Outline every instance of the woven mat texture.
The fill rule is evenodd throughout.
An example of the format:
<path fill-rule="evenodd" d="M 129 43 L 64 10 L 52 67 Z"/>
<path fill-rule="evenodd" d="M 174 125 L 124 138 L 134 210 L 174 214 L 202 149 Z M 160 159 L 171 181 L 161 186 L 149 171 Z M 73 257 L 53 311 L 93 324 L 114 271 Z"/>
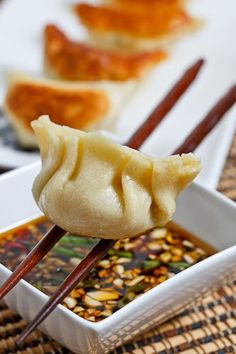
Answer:
<path fill-rule="evenodd" d="M 184 311 L 166 323 L 139 337 L 133 342 L 125 345 L 112 352 L 114 354 L 127 353 L 138 354 L 169 354 L 176 353 L 191 354 L 214 353 L 218 354 L 231 353 L 236 353 L 236 280 L 218 290 L 207 295 L 193 306 Z M 74 354 L 69 351 L 38 331 L 33 332 L 26 342 L 22 350 L 18 350 L 15 346 L 15 339 L 25 326 L 25 321 L 18 315 L 14 313 L 4 305 L 0 305 L 0 354 L 7 354 L 15 353 L 20 354 Z M 224 169 L 218 189 L 228 197 L 236 201 L 236 134 L 227 160 Z"/>

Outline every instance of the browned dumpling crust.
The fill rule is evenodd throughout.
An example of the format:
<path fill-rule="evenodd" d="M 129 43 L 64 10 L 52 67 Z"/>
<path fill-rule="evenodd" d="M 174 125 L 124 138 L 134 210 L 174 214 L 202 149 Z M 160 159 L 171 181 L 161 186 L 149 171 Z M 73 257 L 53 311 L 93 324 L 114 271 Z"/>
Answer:
<path fill-rule="evenodd" d="M 110 106 L 108 97 L 102 91 L 96 90 L 66 90 L 55 87 L 50 87 L 44 84 L 24 83 L 18 83 L 12 86 L 8 92 L 5 103 L 5 107 L 24 124 L 25 128 L 31 131 L 32 129 L 30 123 L 39 116 L 46 113 L 50 114 L 52 120 L 56 123 L 79 129 L 83 129 L 98 120 L 102 119 L 104 115 L 108 112 Z"/>
<path fill-rule="evenodd" d="M 108 3 L 115 2 L 113 3 L 118 3 L 122 5 L 133 6 L 138 6 L 136 5 L 145 6 L 158 6 L 162 4 L 167 5 L 171 5 L 169 6 L 180 4 L 184 2 L 184 0 L 109 0 Z"/>
<path fill-rule="evenodd" d="M 91 30 L 97 32 L 113 32 L 129 36 L 137 39 L 140 38 L 157 38 L 163 36 L 172 34 L 181 31 L 191 23 L 192 19 L 182 7 L 176 5 L 170 6 L 164 3 L 160 3 L 158 7 L 154 7 L 151 12 L 149 7 L 146 8 L 137 6 L 133 7 L 107 6 L 94 6 L 89 4 L 81 3 L 75 6 L 75 11 L 78 15 L 82 23 Z"/>
<path fill-rule="evenodd" d="M 22 146 L 29 147 L 37 147 L 37 142 L 30 125 L 31 121 L 43 114 L 50 114 L 54 122 L 61 125 L 65 125 L 73 128 L 88 131 L 100 129 L 110 129 L 114 124 L 125 101 L 135 88 L 136 83 L 133 79 L 125 82 L 97 81 L 80 81 L 74 82 L 58 80 L 54 80 L 43 77 L 36 77 L 19 73 L 12 73 L 8 78 L 8 86 L 4 102 L 4 110 L 14 129 L 19 142 Z"/>
<path fill-rule="evenodd" d="M 167 57 L 166 56 L 165 52 L 158 49 L 150 52 L 144 51 L 137 53 L 124 53 L 101 49 L 81 43 L 73 41 L 67 38 L 63 32 L 53 25 L 48 25 L 45 29 L 44 35 L 45 45 L 44 50 L 45 70 L 51 75 L 58 78 L 66 80 L 84 80 L 89 81 L 94 80 L 115 80 L 122 81 L 127 79 L 140 77 L 146 70 Z"/>

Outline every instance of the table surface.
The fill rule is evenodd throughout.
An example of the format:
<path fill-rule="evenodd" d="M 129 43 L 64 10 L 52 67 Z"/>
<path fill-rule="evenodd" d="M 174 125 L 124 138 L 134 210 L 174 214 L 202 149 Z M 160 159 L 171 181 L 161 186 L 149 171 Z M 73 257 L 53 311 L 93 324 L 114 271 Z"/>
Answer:
<path fill-rule="evenodd" d="M 213 354 L 236 353 L 236 280 L 232 279 L 231 283 L 226 285 L 217 291 L 212 292 L 199 301 L 194 303 L 187 309 L 172 319 L 137 338 L 133 342 L 116 349 L 113 354 L 125 353 L 140 354 L 151 354 L 155 353 L 162 354 L 182 353 L 186 354 L 203 353 Z M 73 354 L 67 349 L 60 346 L 60 345 L 38 331 L 34 331 L 28 339 L 22 349 L 18 350 L 15 345 L 15 340 L 25 325 L 25 321 L 18 315 L 14 313 L 4 305 L 0 305 L 0 354 L 10 354 L 14 353 L 21 354 Z M 222 174 L 218 189 L 228 197 L 236 201 L 236 134 Z"/>

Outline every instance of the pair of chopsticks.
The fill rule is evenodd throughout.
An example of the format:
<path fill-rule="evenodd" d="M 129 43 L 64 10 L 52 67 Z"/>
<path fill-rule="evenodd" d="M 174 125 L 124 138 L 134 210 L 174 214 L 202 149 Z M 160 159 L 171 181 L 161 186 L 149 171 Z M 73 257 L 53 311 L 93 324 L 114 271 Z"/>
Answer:
<path fill-rule="evenodd" d="M 115 244 L 115 240 L 101 239 L 81 262 L 64 281 L 50 298 L 40 311 L 31 324 L 28 325 L 17 340 L 17 345 L 21 344 L 24 340 L 54 309 L 73 289 L 80 281 L 84 279 L 97 262 L 103 258 L 111 247 Z M 131 138 L 126 145 L 135 149 L 139 148 L 172 108 L 194 80 L 197 76 L 203 64 L 203 60 L 199 60 L 192 66 L 188 69 L 159 104 L 149 117 Z M 233 105 L 236 99 L 236 86 L 233 86 L 218 102 L 185 140 L 174 152 L 174 154 L 193 151 L 220 120 L 223 116 Z M 4 297 L 49 251 L 66 232 L 56 225 L 43 237 L 43 238 L 16 269 L 3 285 L 0 289 L 0 299 Z"/>

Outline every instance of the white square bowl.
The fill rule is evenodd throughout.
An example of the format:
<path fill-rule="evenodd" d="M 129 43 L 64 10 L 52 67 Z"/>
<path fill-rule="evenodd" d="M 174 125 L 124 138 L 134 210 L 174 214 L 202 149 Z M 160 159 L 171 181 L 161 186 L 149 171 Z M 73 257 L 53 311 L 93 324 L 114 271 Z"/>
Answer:
<path fill-rule="evenodd" d="M 187 269 L 149 291 L 133 301 L 103 321 L 96 323 L 92 323 L 79 317 L 60 305 L 40 327 L 41 330 L 71 350 L 76 353 L 106 353 L 125 342 L 131 339 L 136 335 L 168 319 L 197 298 L 211 289 L 217 287 L 229 279 L 236 278 L 236 204 L 216 192 L 208 190 L 197 184 L 193 184 L 178 200 L 177 211 L 174 217 L 175 222 L 216 248 L 220 252 Z M 40 167 L 39 162 L 29 166 L 14 171 L 0 177 L 0 233 L 39 215 L 40 213 L 35 204 L 31 195 L 31 187 L 33 179 Z M 7 305 L 28 320 L 32 319 L 48 298 L 47 296 L 24 281 L 21 281 L 10 293 L 5 299 Z M 0 284 L 11 273 L 6 267 L 0 264 Z"/>

